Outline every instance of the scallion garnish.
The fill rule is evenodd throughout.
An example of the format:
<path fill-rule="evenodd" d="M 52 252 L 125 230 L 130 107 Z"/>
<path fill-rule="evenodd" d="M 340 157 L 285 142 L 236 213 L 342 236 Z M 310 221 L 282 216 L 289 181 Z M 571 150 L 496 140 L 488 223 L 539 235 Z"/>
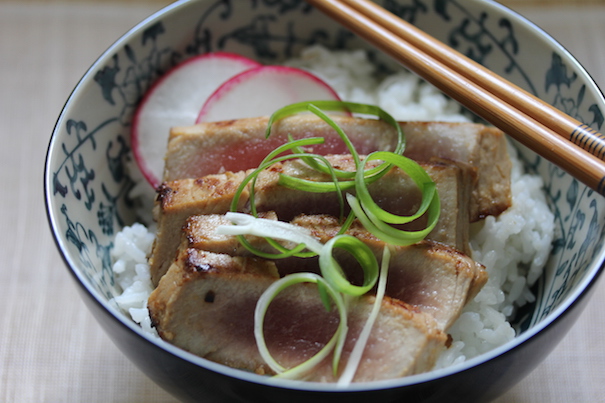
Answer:
<path fill-rule="evenodd" d="M 314 273 L 295 273 L 284 277 L 271 284 L 258 300 L 255 310 L 255 321 L 254 334 L 261 356 L 272 370 L 276 372 L 278 377 L 296 379 L 313 369 L 318 364 L 322 361 L 334 350 L 333 359 L 333 370 L 336 374 L 347 331 L 347 310 L 342 295 L 332 288 L 324 278 Z M 334 334 L 327 344 L 315 355 L 306 361 L 287 370 L 273 358 L 266 344 L 263 327 L 266 313 L 272 300 L 283 290 L 288 287 L 302 282 L 315 283 L 323 289 L 331 298 L 339 313 L 339 324 Z"/>
<path fill-rule="evenodd" d="M 319 264 L 323 277 L 338 291 L 345 294 L 353 296 L 360 296 L 366 293 L 372 289 L 377 281 L 378 273 L 378 264 L 376 258 L 370 248 L 360 240 L 350 235 L 337 235 L 324 244 L 319 254 Z M 364 280 L 362 286 L 357 286 L 350 283 L 346 278 L 341 267 L 333 256 L 332 251 L 336 246 L 350 253 L 360 265 L 364 274 Z"/>
<path fill-rule="evenodd" d="M 357 197 L 347 193 L 347 200 L 356 216 L 368 231 L 387 243 L 398 245 L 408 245 L 418 242 L 426 237 L 432 230 L 438 221 L 440 213 L 440 200 L 434 182 L 422 167 L 416 162 L 406 157 L 387 152 L 374 152 L 366 157 L 365 162 L 377 159 L 388 162 L 404 171 L 416 184 L 422 193 L 421 203 L 416 213 L 408 216 L 401 216 L 385 211 L 376 204 L 368 191 L 366 182 L 359 169 L 355 180 L 356 184 Z M 427 213 L 427 225 L 423 230 L 413 231 L 400 230 L 391 226 L 390 224 L 403 224 L 411 222 Z"/>
<path fill-rule="evenodd" d="M 363 327 L 351 352 L 346 365 L 338 381 L 338 386 L 343 387 L 349 385 L 353 378 L 360 362 L 365 347 L 369 338 L 374 322 L 378 316 L 385 293 L 387 276 L 391 253 L 389 247 L 385 245 L 383 252 L 380 273 L 375 298 L 371 312 Z"/>
<path fill-rule="evenodd" d="M 308 231 L 301 227 L 285 222 L 255 217 L 251 215 L 242 213 L 228 212 L 224 217 L 235 225 L 221 225 L 216 230 L 217 234 L 230 235 L 251 235 L 285 241 L 303 245 L 308 250 L 319 256 L 319 265 L 324 279 L 338 292 L 353 296 L 363 295 L 375 285 L 378 275 L 378 264 L 374 255 L 370 248 L 360 240 L 350 235 L 337 235 L 324 244 L 315 239 Z M 341 267 L 333 257 L 333 248 L 340 248 L 350 253 L 361 264 L 364 274 L 363 286 L 354 286 L 344 277 Z"/>
<path fill-rule="evenodd" d="M 289 136 L 288 142 L 272 151 L 244 180 L 237 190 L 226 218 L 236 225 L 219 227 L 216 232 L 237 236 L 244 247 L 262 258 L 275 259 L 294 256 L 307 257 L 318 255 L 321 276 L 311 273 L 299 273 L 287 275 L 274 283 L 263 293 L 256 306 L 254 332 L 261 356 L 279 377 L 298 378 L 311 370 L 333 351 L 333 370 L 336 374 L 347 331 L 346 300 L 364 295 L 378 285 L 374 305 L 339 381 L 340 386 L 350 383 L 358 366 L 372 327 L 378 315 L 384 294 L 390 255 L 389 245 L 385 246 L 380 270 L 376 257 L 370 248 L 360 240 L 345 233 L 356 218 L 370 233 L 388 244 L 409 245 L 424 239 L 436 225 L 440 212 L 440 203 L 435 184 L 423 168 L 416 162 L 402 155 L 405 148 L 405 137 L 398 122 L 388 113 L 376 106 L 340 101 L 313 101 L 289 105 L 275 112 L 269 120 L 266 136 L 270 136 L 274 123 L 280 119 L 302 112 L 312 112 L 333 128 L 344 142 L 355 163 L 355 171 L 345 171 L 334 168 L 326 157 L 305 151 L 305 147 L 323 143 L 324 139 L 320 137 L 294 139 Z M 265 315 L 271 302 L 285 288 L 302 282 L 316 283 L 323 306 L 329 311 L 335 304 L 340 316 L 339 326 L 330 341 L 312 358 L 287 370 L 273 358 L 266 345 L 263 329 Z M 258 218 L 255 202 L 255 185 L 259 174 L 273 164 L 295 158 L 301 160 L 313 169 L 329 176 L 330 181 L 317 181 L 280 174 L 278 185 L 306 192 L 336 192 L 341 207 L 341 228 L 337 235 L 323 245 L 302 227 L 280 221 Z M 346 134 L 324 110 L 350 112 L 376 116 L 394 127 L 397 132 L 397 142 L 393 152 L 383 151 L 374 152 L 365 157 L 360 156 Z M 376 204 L 368 189 L 368 185 L 380 179 L 393 167 L 397 167 L 411 178 L 423 194 L 420 206 L 413 214 L 402 216 L 388 212 Z M 333 254 L 334 248 L 341 248 L 350 254 L 361 266 L 364 276 L 361 286 L 351 284 Z M 253 235 L 265 238 L 278 253 L 268 253 L 257 249 L 247 241 L 244 235 Z M 423 230 L 407 231 L 392 226 L 409 223 L 426 215 L 427 223 Z M 236 212 L 242 195 L 248 189 L 251 215 Z M 351 210 L 345 220 L 343 192 L 351 192 L 345 195 Z M 290 250 L 277 241 L 285 241 L 297 245 Z M 382 163 L 366 170 L 367 163 L 376 160 Z"/>

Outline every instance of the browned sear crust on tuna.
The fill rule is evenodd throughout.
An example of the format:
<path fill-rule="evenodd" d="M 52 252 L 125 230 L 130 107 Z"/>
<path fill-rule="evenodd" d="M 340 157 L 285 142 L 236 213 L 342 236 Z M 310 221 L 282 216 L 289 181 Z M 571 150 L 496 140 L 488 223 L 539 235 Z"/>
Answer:
<path fill-rule="evenodd" d="M 163 183 L 158 190 L 158 194 L 154 211 L 154 218 L 157 223 L 156 239 L 153 245 L 149 260 L 152 282 L 156 285 L 173 260 L 181 238 L 181 228 L 188 217 L 197 214 L 218 214 L 228 212 L 234 192 L 246 176 L 244 172 L 227 172 L 219 175 L 210 175 L 205 177 L 171 183 Z M 246 201 L 246 192 L 244 192 L 242 200 Z"/>

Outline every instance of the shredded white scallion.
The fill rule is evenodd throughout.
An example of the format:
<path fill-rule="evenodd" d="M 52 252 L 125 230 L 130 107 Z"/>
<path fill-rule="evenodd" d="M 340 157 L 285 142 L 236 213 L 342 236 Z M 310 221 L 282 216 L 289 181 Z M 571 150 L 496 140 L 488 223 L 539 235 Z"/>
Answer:
<path fill-rule="evenodd" d="M 391 254 L 389 247 L 385 247 L 383 251 L 380 273 L 378 280 L 377 290 L 372 310 L 353 348 L 344 370 L 338 380 L 337 386 L 342 387 L 349 386 L 357 370 L 374 324 L 378 316 L 386 288 L 386 283 Z"/>
<path fill-rule="evenodd" d="M 258 218 L 248 214 L 232 212 L 227 212 L 225 216 L 226 219 L 237 225 L 222 225 L 216 228 L 216 234 L 229 235 L 253 235 L 261 237 L 265 237 L 304 244 L 309 250 L 319 254 L 323 246 L 318 240 L 311 236 L 309 232 L 304 228 L 285 222 L 267 219 Z"/>

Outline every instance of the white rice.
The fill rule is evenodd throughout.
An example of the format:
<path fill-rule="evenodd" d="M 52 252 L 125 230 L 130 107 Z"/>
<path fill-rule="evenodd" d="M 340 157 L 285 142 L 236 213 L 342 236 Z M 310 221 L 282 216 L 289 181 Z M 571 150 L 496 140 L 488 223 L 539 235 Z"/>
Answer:
<path fill-rule="evenodd" d="M 460 114 L 460 106 L 452 100 L 446 97 L 434 87 L 405 70 L 396 73 L 383 78 L 377 77 L 376 66 L 368 60 L 366 52 L 362 50 L 352 51 L 331 51 L 321 46 L 312 46 L 302 51 L 299 58 L 289 60 L 285 64 L 290 66 L 306 69 L 325 81 L 336 91 L 343 100 L 379 106 L 400 121 L 469 121 L 466 117 Z"/>
<path fill-rule="evenodd" d="M 452 340 L 451 346 L 442 353 L 435 368 L 442 368 L 459 363 L 495 348 L 513 339 L 516 333 L 509 321 L 520 307 L 535 300 L 530 289 L 540 275 L 550 252 L 554 229 L 554 216 L 549 209 L 542 189 L 543 183 L 539 176 L 525 174 L 515 151 L 511 146 L 510 153 L 513 163 L 512 180 L 513 206 L 498 217 L 490 217 L 473 226 L 471 240 L 473 258 L 485 265 L 489 276 L 488 282 L 479 293 L 467 306 L 461 316 L 449 330 Z M 459 112 L 459 106 L 435 89 L 408 72 L 402 71 L 382 79 L 375 78 L 375 68 L 363 51 L 347 51 L 331 52 L 318 45 L 304 50 L 298 59 L 290 60 L 287 64 L 309 70 L 329 83 L 344 100 L 379 105 L 398 120 L 467 121 Z M 155 233 L 139 223 L 125 228 L 116 236 L 112 257 L 115 261 L 113 268 L 118 288 L 123 292 L 111 301 L 145 330 L 157 336 L 151 325 L 147 309 L 147 298 L 152 289 L 146 255 L 150 252 Z"/>
<path fill-rule="evenodd" d="M 151 250 L 155 234 L 142 224 L 136 223 L 134 225 L 125 227 L 116 235 L 111 253 L 114 277 L 117 287 L 121 290 L 121 294 L 109 301 L 126 313 L 147 332 L 157 336 L 157 332 L 151 325 L 147 303 L 148 298 L 153 289 L 147 257 Z"/>
<path fill-rule="evenodd" d="M 512 180 L 513 205 L 498 217 L 489 216 L 482 222 L 475 225 L 471 239 L 472 258 L 485 265 L 489 277 L 487 283 L 473 300 L 468 303 L 460 317 L 448 331 L 452 337 L 452 345 L 439 358 L 435 368 L 441 368 L 462 362 L 500 346 L 513 339 L 517 334 L 509 322 L 519 307 L 536 300 L 530 288 L 540 276 L 549 254 L 554 233 L 554 214 L 549 210 L 543 190 L 543 183 L 541 177 L 523 173 L 523 168 L 513 148 L 509 152 L 513 161 Z"/>

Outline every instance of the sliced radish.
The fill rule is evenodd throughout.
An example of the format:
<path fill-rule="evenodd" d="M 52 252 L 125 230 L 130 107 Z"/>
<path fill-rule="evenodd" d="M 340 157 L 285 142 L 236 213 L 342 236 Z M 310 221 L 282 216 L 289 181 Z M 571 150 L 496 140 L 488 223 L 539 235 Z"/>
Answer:
<path fill-rule="evenodd" d="M 317 100 L 341 100 L 336 92 L 327 84 L 316 76 L 308 72 L 297 68 L 271 65 L 253 68 L 236 75 L 220 86 L 208 99 L 199 112 L 197 123 L 263 116 L 269 115 L 279 108 L 297 102 Z"/>
<path fill-rule="evenodd" d="M 209 97 L 226 80 L 246 70 L 260 66 L 257 62 L 235 54 L 223 52 L 215 52 L 194 57 L 176 66 L 165 74 L 146 94 L 135 113 L 132 126 L 131 140 L 134 156 L 144 176 L 151 185 L 156 187 L 160 184 L 164 163 L 164 159 L 170 128 L 176 126 L 190 125 L 194 124 L 201 108 Z"/>

